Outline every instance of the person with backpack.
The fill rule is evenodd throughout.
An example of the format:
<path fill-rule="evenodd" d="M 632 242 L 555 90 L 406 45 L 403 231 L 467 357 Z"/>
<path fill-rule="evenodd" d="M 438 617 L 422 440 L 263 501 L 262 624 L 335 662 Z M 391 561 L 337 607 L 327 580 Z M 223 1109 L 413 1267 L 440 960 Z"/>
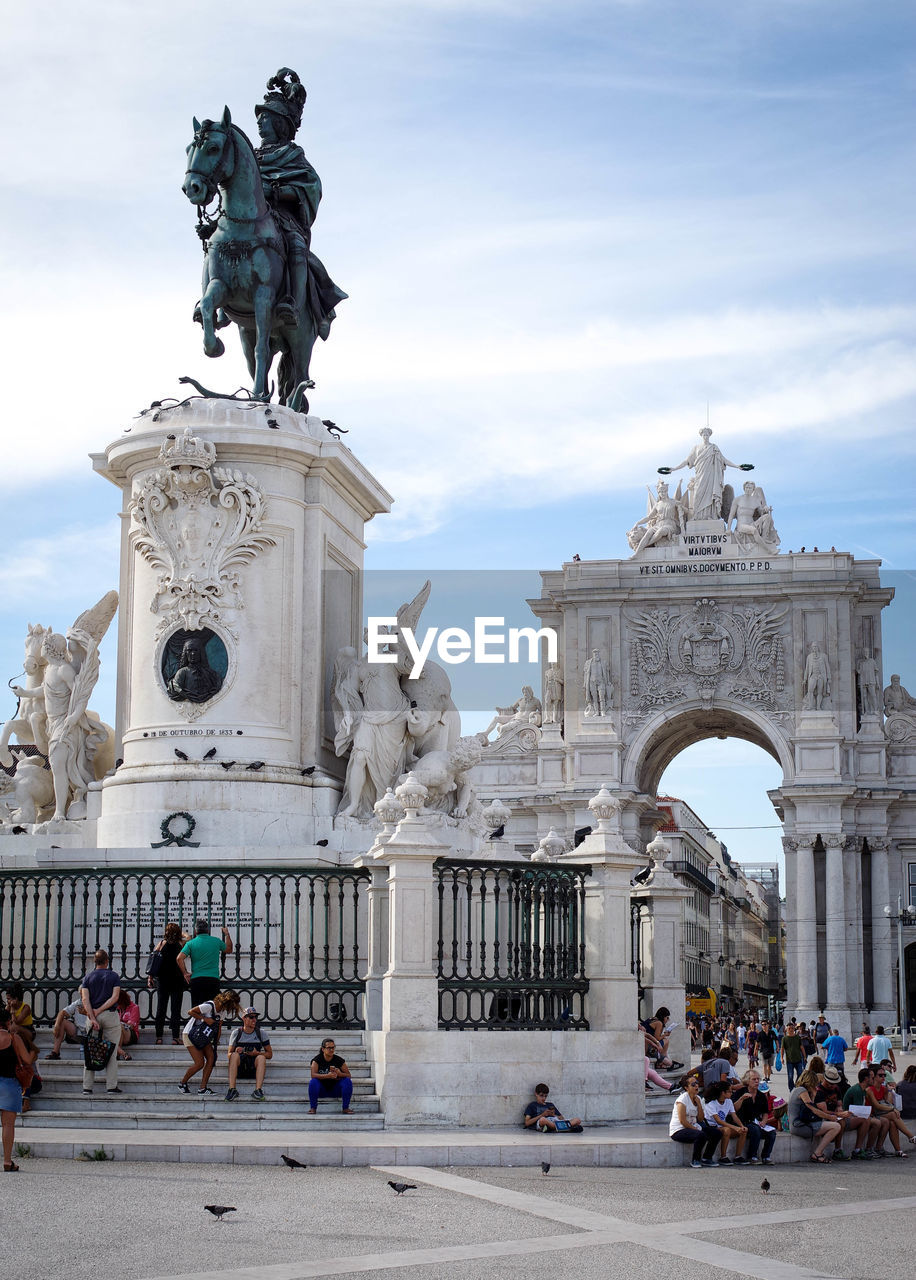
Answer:
<path fill-rule="evenodd" d="M 189 1082 L 199 1071 L 203 1072 L 201 1084 L 197 1091 L 198 1095 L 214 1094 L 214 1090 L 209 1088 L 209 1080 L 216 1062 L 216 1052 L 221 1030 L 221 1015 L 225 1013 L 237 1016 L 240 1010 L 240 1002 L 237 992 L 226 990 L 216 994 L 213 999 L 191 1008 L 181 1039 L 192 1058 L 192 1063 L 179 1083 L 178 1089 L 185 1094 L 190 1093 Z"/>

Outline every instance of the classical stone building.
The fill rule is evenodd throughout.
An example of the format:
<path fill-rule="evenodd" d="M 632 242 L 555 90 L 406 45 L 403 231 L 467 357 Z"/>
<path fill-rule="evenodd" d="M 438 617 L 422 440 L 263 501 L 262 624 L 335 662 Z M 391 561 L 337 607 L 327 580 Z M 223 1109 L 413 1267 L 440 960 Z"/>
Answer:
<path fill-rule="evenodd" d="M 758 484 L 748 481 L 738 496 L 723 481 L 729 463 L 704 432 L 683 465 L 695 472 L 689 487 L 671 496 L 664 480 L 628 536 L 633 552 L 629 558 L 570 562 L 542 573 L 542 594 L 529 602 L 540 623 L 558 632 L 562 707 L 542 724 L 501 735 L 478 770 L 480 791 L 510 804 L 513 815 L 505 836 L 529 847 L 553 828 L 571 844 L 588 824 L 587 797 L 603 782 L 621 802 L 624 837 L 636 849 L 644 849 L 660 823 L 656 802 L 659 780 L 670 761 L 686 747 L 707 737 L 739 737 L 760 746 L 780 764 L 783 781 L 770 797 L 785 829 L 788 1006 L 799 1016 L 814 1017 L 822 1008 L 845 1033 L 867 1020 L 895 1024 L 897 1012 L 891 930 L 898 894 L 912 893 L 916 847 L 916 703 L 894 677 L 883 694 L 881 618 L 894 593 L 881 584 L 880 565 L 834 549 L 781 553 L 771 510 Z M 903 941 L 913 955 L 914 925 L 905 922 Z"/>

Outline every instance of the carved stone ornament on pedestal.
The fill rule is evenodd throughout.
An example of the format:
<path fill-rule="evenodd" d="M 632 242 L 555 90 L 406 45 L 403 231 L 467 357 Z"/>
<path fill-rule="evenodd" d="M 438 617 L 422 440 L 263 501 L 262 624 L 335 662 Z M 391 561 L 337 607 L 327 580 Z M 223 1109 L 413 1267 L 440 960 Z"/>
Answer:
<path fill-rule="evenodd" d="M 779 625 L 789 610 L 748 605 L 724 611 L 714 598 L 698 598 L 690 611 L 659 609 L 643 612 L 629 620 L 629 681 L 626 723 L 630 726 L 640 724 L 648 714 L 670 703 L 697 696 L 707 708 L 718 694 L 746 702 L 777 720 L 786 717 L 783 651 L 785 641 Z"/>
<path fill-rule="evenodd" d="M 256 479 L 240 470 L 215 466 L 216 446 L 195 437 L 187 427 L 180 437 L 165 440 L 159 454 L 164 466 L 148 477 L 130 503 L 130 511 L 140 532 L 134 547 L 154 568 L 162 571 L 149 609 L 160 618 L 156 637 L 177 626 L 194 632 L 217 622 L 234 637 L 237 633 L 225 612 L 245 607 L 240 588 L 240 570 L 260 552 L 275 545 L 275 540 L 260 531 L 265 517 L 265 502 Z"/>

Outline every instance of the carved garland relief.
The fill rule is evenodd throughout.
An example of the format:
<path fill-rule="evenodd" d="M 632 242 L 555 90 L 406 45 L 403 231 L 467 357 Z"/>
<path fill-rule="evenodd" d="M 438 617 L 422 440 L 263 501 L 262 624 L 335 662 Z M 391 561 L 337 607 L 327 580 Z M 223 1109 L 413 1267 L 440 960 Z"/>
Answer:
<path fill-rule="evenodd" d="M 715 598 L 703 597 L 684 610 L 656 608 L 626 618 L 629 667 L 625 723 L 634 727 L 660 707 L 696 696 L 707 709 L 718 696 L 743 701 L 776 720 L 787 719 L 784 654 L 787 639 L 779 627 L 789 610 L 746 605 L 730 611 L 721 609 Z"/>

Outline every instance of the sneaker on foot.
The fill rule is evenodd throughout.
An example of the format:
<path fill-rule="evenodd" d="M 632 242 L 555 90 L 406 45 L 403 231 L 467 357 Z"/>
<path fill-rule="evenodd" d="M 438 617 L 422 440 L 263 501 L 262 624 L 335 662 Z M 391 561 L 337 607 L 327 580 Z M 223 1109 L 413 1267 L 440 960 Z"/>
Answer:
<path fill-rule="evenodd" d="M 732 1165 L 733 1161 L 727 1157 L 721 1157 L 717 1163 L 721 1166 L 725 1166 Z"/>
<path fill-rule="evenodd" d="M 197 1090 L 197 1095 L 214 1095 L 214 1090 L 208 1087 L 202 1087 Z"/>
<path fill-rule="evenodd" d="M 845 1161 L 849 1158 L 842 1152 L 844 1151 L 838 1149 L 834 1151 L 833 1157 L 832 1157 L 834 1161 Z"/>
<path fill-rule="evenodd" d="M 699 1161 L 691 1161 L 690 1167 L 694 1169 L 699 1169 L 703 1168 L 703 1164 Z"/>
<path fill-rule="evenodd" d="M 252 1091 L 251 1098 L 257 1101 L 262 1101 L 266 1100 L 265 1095 L 262 1089 L 258 1088 Z"/>
<path fill-rule="evenodd" d="M 190 1090 L 188 1084 L 184 1082 L 179 1082 L 178 1087 L 179 1091 L 185 1094 L 189 1094 Z"/>
<path fill-rule="evenodd" d="M 752 1165 L 756 1165 L 760 1164 L 760 1159 L 756 1156 L 749 1159 L 748 1163 Z"/>
<path fill-rule="evenodd" d="M 225 1101 L 233 1101 L 239 1098 L 239 1091 L 234 1088 L 229 1088 L 225 1096 Z"/>
<path fill-rule="evenodd" d="M 762 1164 L 771 1166 L 775 1164 L 775 1161 L 771 1157 L 767 1157 L 762 1160 Z"/>
<path fill-rule="evenodd" d="M 873 1150 L 867 1149 L 861 1152 L 859 1158 L 863 1160 L 872 1160 L 876 1158 L 876 1154 Z"/>
<path fill-rule="evenodd" d="M 707 1168 L 714 1167 L 714 1162 L 710 1159 L 706 1159 L 701 1161 L 701 1167 Z"/>
<path fill-rule="evenodd" d="M 742 1156 L 739 1156 L 734 1158 L 735 1159 L 731 1162 L 735 1165 L 744 1165 L 748 1163 L 747 1159 Z"/>

